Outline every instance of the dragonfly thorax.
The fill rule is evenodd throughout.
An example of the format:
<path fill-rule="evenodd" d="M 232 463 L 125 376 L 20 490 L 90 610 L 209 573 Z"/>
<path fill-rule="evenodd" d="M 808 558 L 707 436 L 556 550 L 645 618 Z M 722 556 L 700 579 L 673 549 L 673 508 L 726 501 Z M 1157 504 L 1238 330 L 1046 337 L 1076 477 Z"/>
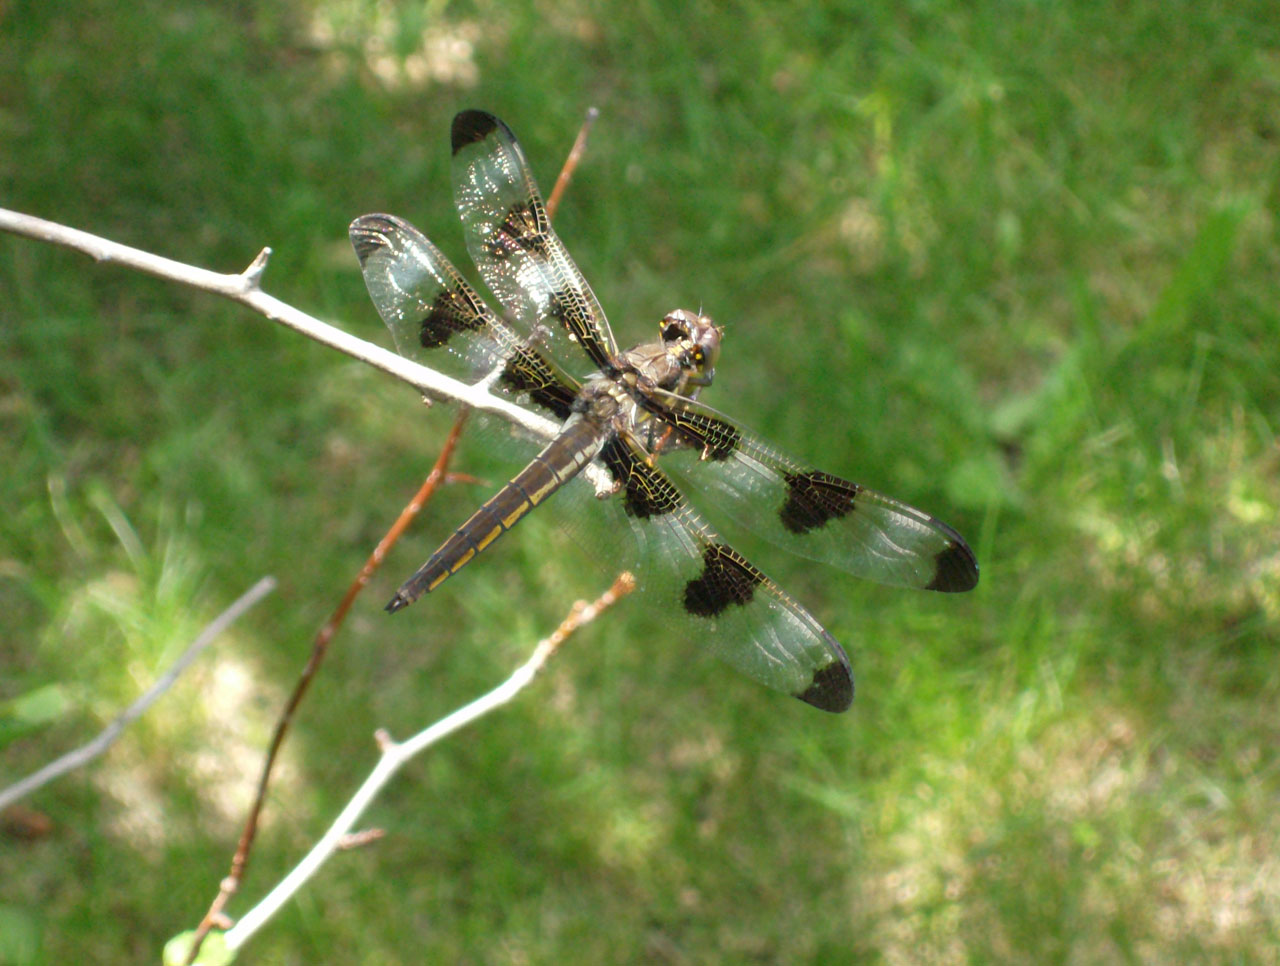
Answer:
<path fill-rule="evenodd" d="M 708 318 L 687 310 L 674 310 L 663 319 L 660 329 L 660 340 L 638 345 L 624 353 L 615 377 L 643 393 L 657 389 L 678 395 L 694 397 L 699 389 L 710 384 L 714 376 L 714 366 L 718 357 L 722 330 Z"/>
<path fill-rule="evenodd" d="M 586 380 L 571 407 L 571 412 L 578 417 L 602 427 L 609 425 L 617 419 L 620 413 L 624 413 L 623 421 L 624 425 L 635 408 L 634 400 L 612 380 L 602 375 L 598 375 Z"/>

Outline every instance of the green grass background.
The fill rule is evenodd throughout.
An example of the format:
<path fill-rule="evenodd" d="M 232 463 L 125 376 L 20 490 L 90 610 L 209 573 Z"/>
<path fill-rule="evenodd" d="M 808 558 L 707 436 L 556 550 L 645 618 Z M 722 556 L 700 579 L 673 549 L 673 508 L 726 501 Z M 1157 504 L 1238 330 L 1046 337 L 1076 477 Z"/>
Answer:
<path fill-rule="evenodd" d="M 603 112 L 557 225 L 627 343 L 642 340 L 670 307 L 699 305 L 730 328 L 712 402 L 799 455 L 934 512 L 967 534 L 984 568 L 976 593 L 950 598 L 878 588 L 764 549 L 752 555 L 812 608 L 849 650 L 860 688 L 851 713 L 832 718 L 736 676 L 625 606 L 575 639 L 521 700 L 413 763 L 368 815 L 386 839 L 335 859 L 244 952 L 257 963 L 916 963 L 1275 962 L 1280 941 L 1280 447 L 1280 15 L 1273 2 L 783 4 L 264 2 L 0 2 L 0 203 L 211 269 L 237 271 L 270 244 L 269 292 L 386 345 L 345 236 L 351 217 L 379 209 L 407 216 L 463 262 L 448 178 L 448 120 L 460 107 L 484 107 L 509 120 L 548 189 L 588 104 Z M 451 420 L 447 406 L 426 413 L 406 387 L 220 300 L 24 239 L 0 237 L 0 781 L 13 780 L 90 737 L 158 675 L 201 626 L 264 572 L 282 584 L 103 758 L 26 800 L 53 828 L 32 838 L 9 816 L 0 839 L 0 963 L 155 962 L 166 938 L 195 924 L 224 874 L 270 724 L 323 619 L 431 462 Z M 579 595 L 600 591 L 541 514 L 445 589 L 392 620 L 380 605 L 484 493 L 461 485 L 443 493 L 358 604 L 296 725 L 237 914 L 275 882 L 312 843 L 373 762 L 375 727 L 405 736 L 501 680 Z M 500 477 L 481 446 L 462 453 L 459 468 Z"/>

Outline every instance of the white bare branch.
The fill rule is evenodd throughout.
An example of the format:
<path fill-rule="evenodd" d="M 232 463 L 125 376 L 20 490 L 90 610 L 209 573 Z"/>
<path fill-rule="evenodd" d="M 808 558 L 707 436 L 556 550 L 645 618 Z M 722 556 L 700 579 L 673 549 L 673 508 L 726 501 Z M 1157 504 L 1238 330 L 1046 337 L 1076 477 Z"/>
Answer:
<path fill-rule="evenodd" d="M 490 393 L 486 384 L 468 385 L 345 332 L 319 320 L 262 291 L 260 284 L 271 250 L 265 247 L 241 274 L 221 274 L 172 260 L 36 217 L 0 208 L 0 230 L 79 251 L 99 261 L 113 263 L 238 302 L 274 321 L 409 383 L 431 398 L 450 400 L 504 419 L 536 438 L 549 441 L 561 427 L 555 422 Z"/>
<path fill-rule="evenodd" d="M 403 742 L 396 742 L 383 730 L 375 736 L 381 756 L 373 769 L 326 832 L 302 861 L 265 897 L 225 934 L 226 947 L 232 951 L 240 947 L 278 911 L 334 853 L 343 848 L 360 816 L 384 786 L 405 763 L 435 743 L 511 700 L 530 683 L 567 637 L 634 589 L 636 579 L 626 572 L 594 603 L 578 602 L 556 631 L 537 645 L 530 659 L 494 690 L 452 713 Z"/>
<path fill-rule="evenodd" d="M 172 260 L 45 220 L 0 208 L 0 230 L 69 248 L 103 262 L 111 262 L 235 301 L 278 323 L 409 383 L 428 397 L 447 400 L 505 419 L 533 437 L 548 441 L 560 431 L 561 425 L 489 392 L 493 379 L 483 379 L 471 386 L 339 330 L 261 291 L 261 281 L 271 250 L 265 247 L 245 270 L 237 274 L 220 274 Z M 539 644 L 531 658 L 498 688 L 400 744 L 380 733 L 378 763 L 330 828 L 299 865 L 223 937 L 228 949 L 237 949 L 287 901 L 333 853 L 351 842 L 350 833 L 359 817 L 381 789 L 407 760 L 465 725 L 511 700 L 528 684 L 568 635 L 635 588 L 634 578 L 624 573 L 604 595 L 591 605 L 579 605 L 554 634 Z M 611 482 L 604 470 L 591 465 L 585 474 L 603 495 Z"/>

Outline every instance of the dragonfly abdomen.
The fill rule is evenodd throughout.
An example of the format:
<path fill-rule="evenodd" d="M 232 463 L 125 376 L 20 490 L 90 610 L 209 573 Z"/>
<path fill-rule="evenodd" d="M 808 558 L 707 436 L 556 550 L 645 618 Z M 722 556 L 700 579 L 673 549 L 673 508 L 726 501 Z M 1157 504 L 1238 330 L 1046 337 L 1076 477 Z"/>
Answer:
<path fill-rule="evenodd" d="M 588 420 L 573 423 L 554 439 L 514 478 L 485 503 L 443 543 L 420 569 L 401 586 L 385 609 L 390 612 L 398 611 L 437 587 L 519 522 L 529 512 L 575 476 L 596 456 L 605 441 L 600 425 Z"/>

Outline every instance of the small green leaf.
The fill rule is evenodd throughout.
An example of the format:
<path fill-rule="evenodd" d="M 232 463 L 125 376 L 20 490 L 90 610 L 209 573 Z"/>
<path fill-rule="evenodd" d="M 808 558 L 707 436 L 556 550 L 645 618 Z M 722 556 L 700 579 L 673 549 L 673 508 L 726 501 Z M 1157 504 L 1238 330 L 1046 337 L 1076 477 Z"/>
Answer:
<path fill-rule="evenodd" d="M 65 687 L 60 684 L 50 684 L 26 692 L 0 704 L 0 747 L 21 736 L 55 721 L 64 716 L 72 705 L 72 701 Z"/>
<path fill-rule="evenodd" d="M 211 931 L 204 939 L 197 957 L 194 962 L 194 966 L 226 966 L 235 960 L 235 952 L 227 946 L 225 934 L 217 931 Z M 168 941 L 164 947 L 163 956 L 164 966 L 181 966 L 185 963 L 195 936 L 195 930 L 179 933 Z"/>
<path fill-rule="evenodd" d="M 38 725 L 47 723 L 61 716 L 71 703 L 63 684 L 50 684 L 29 691 L 3 703 L 3 715 L 29 725 Z"/>

